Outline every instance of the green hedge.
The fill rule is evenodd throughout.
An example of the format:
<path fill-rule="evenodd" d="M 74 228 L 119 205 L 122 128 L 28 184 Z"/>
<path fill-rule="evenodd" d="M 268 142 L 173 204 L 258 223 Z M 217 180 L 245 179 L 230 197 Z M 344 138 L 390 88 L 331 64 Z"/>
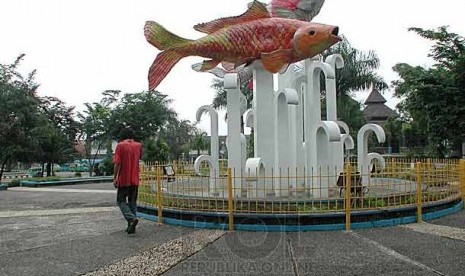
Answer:
<path fill-rule="evenodd" d="M 62 180 L 61 178 L 57 177 L 42 177 L 40 178 L 31 178 L 15 179 L 8 183 L 8 187 L 19 187 L 21 181 L 28 181 L 41 182 L 58 181 Z"/>

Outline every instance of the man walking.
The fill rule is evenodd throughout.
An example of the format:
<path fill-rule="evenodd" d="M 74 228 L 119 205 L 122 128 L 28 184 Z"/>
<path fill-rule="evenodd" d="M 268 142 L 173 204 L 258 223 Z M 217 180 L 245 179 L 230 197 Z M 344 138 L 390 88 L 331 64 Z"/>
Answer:
<path fill-rule="evenodd" d="M 127 232 L 129 234 L 133 234 L 135 233 L 138 220 L 136 215 L 139 180 L 139 161 L 142 157 L 142 147 L 141 143 L 134 141 L 134 130 L 127 128 L 122 130 L 120 137 L 120 141 L 117 146 L 114 157 L 114 185 L 117 190 L 117 203 L 124 217 L 128 221 Z"/>

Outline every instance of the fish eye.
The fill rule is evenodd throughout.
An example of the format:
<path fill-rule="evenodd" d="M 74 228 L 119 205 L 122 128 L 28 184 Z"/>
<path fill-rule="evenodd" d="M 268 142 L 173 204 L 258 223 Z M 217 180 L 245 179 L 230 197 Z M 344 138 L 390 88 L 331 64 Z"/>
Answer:
<path fill-rule="evenodd" d="M 316 33 L 316 31 L 314 30 L 310 30 L 309 33 L 310 36 L 314 36 Z"/>

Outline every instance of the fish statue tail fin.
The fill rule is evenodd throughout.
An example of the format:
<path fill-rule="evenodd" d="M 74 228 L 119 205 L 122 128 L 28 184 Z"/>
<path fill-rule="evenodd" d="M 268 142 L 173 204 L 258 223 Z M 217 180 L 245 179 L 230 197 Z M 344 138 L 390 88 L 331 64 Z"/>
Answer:
<path fill-rule="evenodd" d="M 160 52 L 157 56 L 155 60 L 150 68 L 148 77 L 149 83 L 149 91 L 153 91 L 167 75 L 178 61 L 184 57 L 184 55 L 178 53 L 174 50 L 165 50 L 167 51 Z"/>
<path fill-rule="evenodd" d="M 175 47 L 181 47 L 193 41 L 178 36 L 168 31 L 164 27 L 157 23 L 153 21 L 147 21 L 144 28 L 144 34 L 147 41 L 161 51 Z"/>

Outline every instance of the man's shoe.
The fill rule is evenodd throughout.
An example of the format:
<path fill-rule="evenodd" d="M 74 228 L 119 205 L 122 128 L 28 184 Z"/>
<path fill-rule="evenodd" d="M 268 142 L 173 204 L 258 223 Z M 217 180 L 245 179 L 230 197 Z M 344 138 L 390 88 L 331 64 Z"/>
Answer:
<path fill-rule="evenodd" d="M 138 219 L 133 219 L 133 220 L 129 222 L 129 225 L 127 231 L 128 234 L 134 234 L 136 231 L 136 227 L 138 223 Z"/>

